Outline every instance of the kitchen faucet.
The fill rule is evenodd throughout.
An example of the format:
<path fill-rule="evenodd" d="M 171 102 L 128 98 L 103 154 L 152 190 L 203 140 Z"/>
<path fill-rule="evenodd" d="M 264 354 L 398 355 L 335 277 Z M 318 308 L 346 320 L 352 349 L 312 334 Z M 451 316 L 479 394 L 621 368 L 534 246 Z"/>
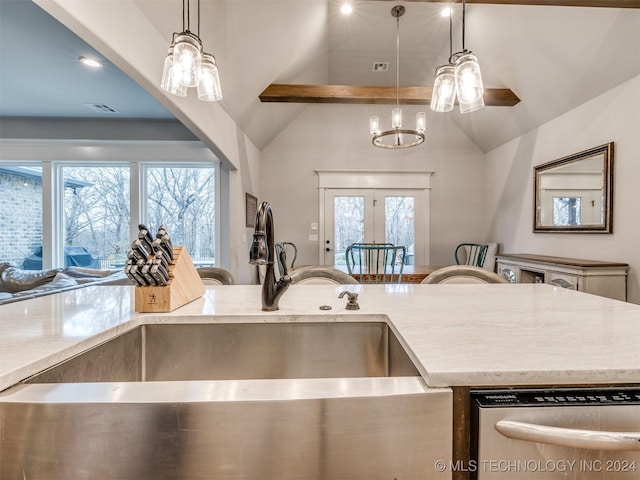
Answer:
<path fill-rule="evenodd" d="M 283 267 L 284 272 L 281 278 L 276 281 L 274 266 L 275 254 L 275 243 L 272 208 L 268 202 L 262 202 L 256 214 L 255 228 L 254 233 L 253 240 L 250 251 L 250 263 L 256 265 L 266 265 L 266 270 L 262 290 L 262 311 L 275 311 L 279 309 L 278 304 L 279 299 L 289 286 L 292 280 L 288 274 L 286 264 L 286 255 L 284 251 L 280 252 L 280 257 Z"/>

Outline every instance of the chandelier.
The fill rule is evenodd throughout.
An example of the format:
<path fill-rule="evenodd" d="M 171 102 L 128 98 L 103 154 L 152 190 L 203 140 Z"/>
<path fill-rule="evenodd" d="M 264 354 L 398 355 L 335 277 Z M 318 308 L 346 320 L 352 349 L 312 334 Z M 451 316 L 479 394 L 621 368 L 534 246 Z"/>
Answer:
<path fill-rule="evenodd" d="M 214 56 L 203 51 L 202 41 L 199 37 L 200 29 L 200 0 L 197 0 L 197 35 L 190 31 L 190 0 L 182 0 L 182 33 L 174 32 L 171 44 L 165 58 L 161 82 L 161 88 L 170 94 L 181 97 L 187 96 L 187 88 L 196 86 L 199 99 L 203 101 L 217 101 L 222 99 L 222 94 L 217 64 Z"/>
<path fill-rule="evenodd" d="M 482 75 L 477 59 L 473 53 L 465 48 L 465 0 L 462 0 L 462 51 L 452 54 L 452 15 L 449 16 L 449 39 L 450 49 L 449 64 L 440 66 L 436 70 L 431 103 L 431 109 L 437 112 L 448 112 L 453 110 L 457 95 L 460 113 L 469 113 L 484 107 Z"/>
<path fill-rule="evenodd" d="M 399 106 L 399 46 L 400 42 L 399 25 L 400 18 L 405 12 L 405 8 L 399 5 L 391 8 L 391 14 L 396 20 L 396 103 L 395 107 L 392 111 L 392 129 L 383 131 L 380 130 L 380 124 L 378 116 L 370 116 L 370 133 L 372 136 L 372 143 L 377 147 L 389 149 L 396 149 L 407 148 L 419 145 L 423 143 L 425 138 L 426 122 L 426 112 L 420 112 L 416 114 L 416 129 L 402 128 L 402 110 Z"/>

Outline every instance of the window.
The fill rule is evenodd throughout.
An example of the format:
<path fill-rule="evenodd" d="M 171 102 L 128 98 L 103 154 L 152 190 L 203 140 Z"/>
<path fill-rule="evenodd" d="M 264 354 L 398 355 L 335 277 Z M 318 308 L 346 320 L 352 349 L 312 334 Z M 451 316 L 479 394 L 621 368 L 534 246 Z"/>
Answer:
<path fill-rule="evenodd" d="M 38 269 L 67 266 L 79 266 L 104 269 L 121 268 L 124 264 L 133 239 L 137 237 L 137 224 L 144 223 L 153 234 L 162 225 L 166 225 L 173 243 L 185 246 L 197 265 L 219 265 L 222 257 L 216 254 L 216 221 L 226 223 L 228 215 L 219 215 L 219 204 L 216 200 L 216 190 L 220 185 L 219 163 L 200 159 L 177 167 L 163 163 L 130 162 L 88 163 L 83 161 L 55 162 L 46 161 L 20 165 L 4 162 L 0 164 L 0 186 L 3 193 L 0 197 L 0 260 L 25 269 Z"/>
<path fill-rule="evenodd" d="M 150 232 L 165 224 L 174 244 L 184 245 L 195 265 L 215 265 L 215 171 L 213 167 L 148 167 L 146 171 L 147 189 L 146 215 Z"/>
<path fill-rule="evenodd" d="M 334 259 L 333 261 L 335 265 L 342 265 L 346 264 L 345 253 L 347 247 L 351 244 L 363 241 L 364 225 L 364 205 L 365 197 L 354 195 L 334 195 L 334 223 L 335 227 L 334 236 Z"/>
<path fill-rule="evenodd" d="M 22 268 L 26 259 L 34 254 L 37 258 L 37 253 L 42 248 L 42 168 L 38 166 L 5 164 L 0 167 L 0 219 L 0 248 L 2 252 L 0 261 L 9 262 Z"/>
<path fill-rule="evenodd" d="M 559 225 L 566 226 L 582 224 L 581 217 L 581 197 L 553 197 L 553 224 L 557 226 Z"/>
<path fill-rule="evenodd" d="M 405 262 L 407 264 L 413 264 L 415 237 L 415 220 L 414 211 L 415 197 L 411 196 L 385 196 L 385 240 L 396 245 L 403 245 L 407 247 Z"/>
<path fill-rule="evenodd" d="M 65 266 L 79 266 L 91 268 L 114 268 L 125 263 L 127 253 L 130 247 L 130 171 L 128 166 L 107 167 L 103 166 L 63 166 L 64 197 L 64 230 Z"/>

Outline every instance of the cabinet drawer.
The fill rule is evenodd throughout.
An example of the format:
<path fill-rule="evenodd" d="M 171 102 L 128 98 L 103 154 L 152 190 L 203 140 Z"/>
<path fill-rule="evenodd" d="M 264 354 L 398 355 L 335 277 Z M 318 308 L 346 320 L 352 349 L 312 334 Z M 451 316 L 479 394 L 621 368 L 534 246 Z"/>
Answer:
<path fill-rule="evenodd" d="M 547 272 L 547 276 L 546 283 L 556 286 L 570 289 L 574 290 L 578 290 L 578 278 L 579 277 L 562 273 L 552 272 Z"/>

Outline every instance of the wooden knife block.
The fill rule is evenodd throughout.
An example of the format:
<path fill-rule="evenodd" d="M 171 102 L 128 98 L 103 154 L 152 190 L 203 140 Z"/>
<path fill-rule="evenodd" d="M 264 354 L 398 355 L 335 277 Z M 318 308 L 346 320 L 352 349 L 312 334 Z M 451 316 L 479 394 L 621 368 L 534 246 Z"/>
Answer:
<path fill-rule="evenodd" d="M 188 252 L 185 247 L 175 245 L 173 264 L 169 264 L 169 274 L 170 278 L 167 286 L 135 286 L 135 311 L 143 313 L 155 313 L 170 312 L 202 296 L 205 291 L 204 284 L 195 268 Z"/>

